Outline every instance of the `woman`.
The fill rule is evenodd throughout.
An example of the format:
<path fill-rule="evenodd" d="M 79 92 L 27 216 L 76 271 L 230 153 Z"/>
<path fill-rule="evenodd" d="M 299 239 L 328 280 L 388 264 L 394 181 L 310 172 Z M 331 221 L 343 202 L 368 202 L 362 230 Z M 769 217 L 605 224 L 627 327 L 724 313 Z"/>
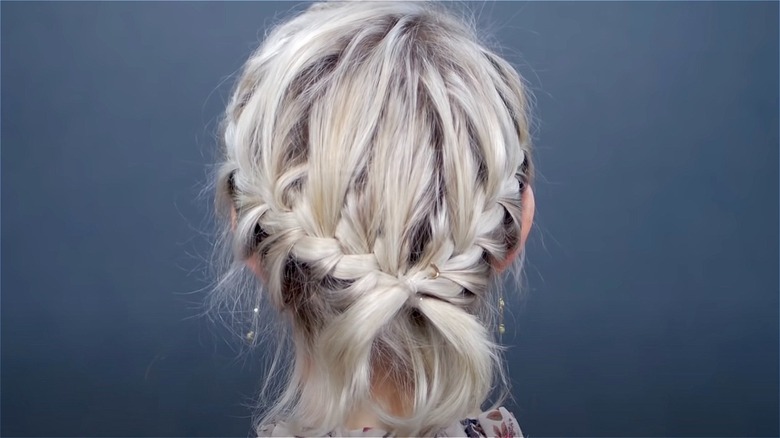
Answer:
<path fill-rule="evenodd" d="M 225 224 L 225 238 L 233 257 L 216 290 L 215 301 L 237 303 L 236 293 L 269 302 L 254 309 L 274 308 L 292 335 L 294 356 L 284 391 L 256 424 L 260 436 L 385 436 L 523 436 L 514 416 L 497 403 L 483 413 L 482 407 L 494 389 L 506 389 L 500 346 L 496 341 L 498 306 L 504 303 L 490 283 L 511 266 L 519 270 L 522 250 L 533 219 L 532 166 L 525 86 L 511 65 L 479 43 L 472 24 L 461 20 L 442 6 L 431 3 L 332 2 L 316 4 L 274 28 L 244 66 L 225 114 L 223 159 L 217 177 L 217 207 Z M 234 281 L 245 266 L 258 277 L 264 289 Z"/>

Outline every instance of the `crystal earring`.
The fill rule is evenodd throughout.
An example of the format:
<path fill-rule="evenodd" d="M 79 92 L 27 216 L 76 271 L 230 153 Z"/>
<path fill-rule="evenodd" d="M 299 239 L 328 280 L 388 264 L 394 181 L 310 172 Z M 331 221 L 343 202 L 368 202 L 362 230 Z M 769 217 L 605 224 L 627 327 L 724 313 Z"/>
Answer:
<path fill-rule="evenodd" d="M 499 318 L 498 331 L 499 335 L 503 335 L 506 331 L 504 323 L 503 318 L 505 303 L 503 298 L 500 294 L 499 296 L 498 305 L 499 314 Z"/>

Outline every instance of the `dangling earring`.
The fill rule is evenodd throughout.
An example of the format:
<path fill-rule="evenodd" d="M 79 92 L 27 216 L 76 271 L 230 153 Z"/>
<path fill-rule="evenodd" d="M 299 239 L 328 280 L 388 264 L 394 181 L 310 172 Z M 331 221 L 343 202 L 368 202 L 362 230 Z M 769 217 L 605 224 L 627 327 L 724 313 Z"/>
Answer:
<path fill-rule="evenodd" d="M 499 336 L 502 336 L 505 332 L 505 326 L 503 321 L 504 307 L 505 305 L 503 297 L 499 295 L 498 305 L 499 315 L 499 319 L 498 330 Z"/>

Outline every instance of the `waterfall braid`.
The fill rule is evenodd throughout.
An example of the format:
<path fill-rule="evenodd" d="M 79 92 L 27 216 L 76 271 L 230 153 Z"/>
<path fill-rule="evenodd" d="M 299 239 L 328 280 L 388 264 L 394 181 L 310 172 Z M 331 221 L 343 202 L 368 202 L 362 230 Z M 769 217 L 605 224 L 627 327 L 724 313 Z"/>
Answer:
<path fill-rule="evenodd" d="M 439 4 L 410 2 L 342 2 L 317 4 L 274 28 L 245 64 L 225 114 L 223 160 L 217 178 L 217 207 L 226 219 L 235 208 L 234 228 L 225 234 L 238 261 L 251 263 L 264 279 L 264 293 L 272 305 L 289 318 L 296 357 L 287 388 L 259 423 L 284 419 L 307 435 L 323 434 L 342 425 L 356 406 L 369 404 L 396 433 L 412 435 L 427 434 L 481 410 L 502 367 L 491 324 L 495 298 L 487 290 L 497 262 L 504 261 L 520 240 L 521 192 L 532 176 L 525 87 L 512 65 L 479 43 L 472 21 L 462 20 Z M 381 378 L 408 395 L 408 416 L 401 418 L 385 402 L 371 399 L 372 387 Z M 217 299 L 228 300 L 242 287 L 226 281 L 240 268 L 234 262 L 219 285 Z"/>

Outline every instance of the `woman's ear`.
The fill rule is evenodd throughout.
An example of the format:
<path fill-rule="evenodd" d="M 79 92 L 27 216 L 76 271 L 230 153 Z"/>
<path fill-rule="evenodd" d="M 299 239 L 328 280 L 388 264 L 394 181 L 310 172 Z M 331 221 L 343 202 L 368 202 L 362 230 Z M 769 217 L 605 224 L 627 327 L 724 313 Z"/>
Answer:
<path fill-rule="evenodd" d="M 245 262 L 248 267 L 253 271 L 258 278 L 262 279 L 262 281 L 266 282 L 266 277 L 262 270 L 259 258 L 257 254 L 255 254 L 248 258 Z M 231 207 L 231 229 L 234 233 L 236 228 L 237 222 L 237 213 L 235 208 Z"/>
<path fill-rule="evenodd" d="M 530 185 L 527 185 L 521 196 L 522 213 L 521 214 L 521 232 L 520 241 L 517 247 L 512 251 L 509 254 L 505 260 L 497 266 L 497 270 L 499 273 L 504 271 L 512 263 L 522 250 L 524 247 L 532 225 L 535 212 L 535 200 L 533 191 Z"/>

